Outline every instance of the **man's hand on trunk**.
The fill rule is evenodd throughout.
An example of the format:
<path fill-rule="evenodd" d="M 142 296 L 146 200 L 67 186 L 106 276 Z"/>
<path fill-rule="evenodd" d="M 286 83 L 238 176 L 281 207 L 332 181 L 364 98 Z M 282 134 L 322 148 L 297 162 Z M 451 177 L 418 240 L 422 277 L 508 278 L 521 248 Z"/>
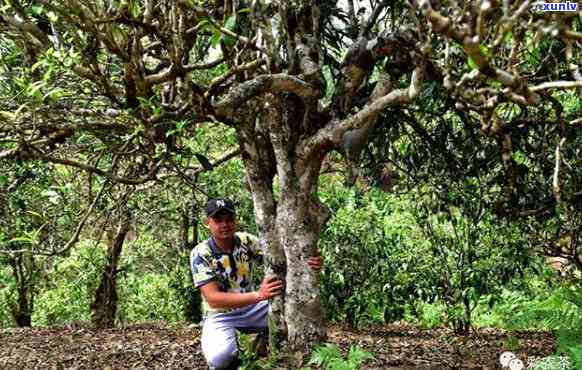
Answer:
<path fill-rule="evenodd" d="M 275 277 L 266 277 L 261 283 L 260 287 L 257 293 L 262 300 L 270 299 L 272 297 L 281 293 L 281 290 L 283 286 L 283 282 Z"/>
<path fill-rule="evenodd" d="M 323 266 L 323 260 L 318 251 L 317 250 L 315 255 L 308 258 L 307 262 L 310 268 L 315 272 L 320 272 Z"/>

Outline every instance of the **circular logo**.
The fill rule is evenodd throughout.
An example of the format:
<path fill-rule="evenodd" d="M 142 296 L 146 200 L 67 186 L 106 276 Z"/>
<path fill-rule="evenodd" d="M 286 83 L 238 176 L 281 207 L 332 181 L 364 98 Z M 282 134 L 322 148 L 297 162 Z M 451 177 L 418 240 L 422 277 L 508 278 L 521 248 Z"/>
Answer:
<path fill-rule="evenodd" d="M 499 361 L 502 367 L 505 368 L 509 367 L 510 362 L 514 359 L 516 359 L 516 355 L 511 352 L 505 352 L 500 355 Z"/>

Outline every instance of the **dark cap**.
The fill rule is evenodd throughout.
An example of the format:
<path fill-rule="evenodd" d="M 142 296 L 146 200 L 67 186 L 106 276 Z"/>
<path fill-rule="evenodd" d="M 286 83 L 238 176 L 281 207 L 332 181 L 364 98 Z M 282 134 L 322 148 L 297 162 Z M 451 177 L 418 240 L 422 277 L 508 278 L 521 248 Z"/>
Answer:
<path fill-rule="evenodd" d="M 207 201 L 205 208 L 205 212 L 207 217 L 212 217 L 221 211 L 226 211 L 232 214 L 236 214 L 234 205 L 231 200 L 220 198 L 212 198 Z"/>

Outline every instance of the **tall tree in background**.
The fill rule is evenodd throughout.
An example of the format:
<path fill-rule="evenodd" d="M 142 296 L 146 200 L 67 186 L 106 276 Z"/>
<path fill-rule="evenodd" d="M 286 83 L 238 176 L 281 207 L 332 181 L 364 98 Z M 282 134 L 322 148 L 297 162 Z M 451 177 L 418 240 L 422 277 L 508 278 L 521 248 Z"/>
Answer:
<path fill-rule="evenodd" d="M 535 130 L 537 122 L 549 119 L 554 125 L 543 125 L 543 136 L 554 149 L 541 161 L 543 170 L 551 160 L 552 181 L 543 183 L 538 192 L 550 195 L 568 211 L 581 195 L 576 187 L 580 174 L 567 164 L 574 152 L 567 150 L 569 138 L 579 136 L 579 110 L 564 112 L 563 98 L 549 92 L 582 87 L 581 73 L 576 63 L 582 37 L 578 13 L 544 13 L 532 8 L 530 1 L 512 4 L 508 1 L 432 2 L 369 1 L 259 1 L 133 0 L 84 2 L 38 0 L 34 1 L 11 1 L 0 12 L 2 48 L 9 51 L 3 58 L 3 90 L 13 94 L 2 109 L 0 159 L 26 160 L 37 159 L 77 167 L 121 183 L 140 185 L 174 173 L 187 183 L 196 169 L 213 167 L 202 153 L 194 153 L 183 143 L 202 125 L 223 124 L 234 128 L 253 199 L 261 245 L 266 253 L 267 273 L 279 275 L 286 283 L 285 295 L 271 301 L 271 327 L 274 341 L 285 342 L 293 361 L 302 362 L 306 352 L 326 334 L 320 306 L 317 279 L 303 261 L 314 252 L 330 211 L 318 198 L 317 187 L 321 165 L 327 153 L 336 149 L 346 156 L 350 183 L 358 174 L 357 163 L 372 128 L 379 122 L 392 124 L 382 115 L 388 107 L 403 109 L 426 97 L 424 86 L 442 86 L 449 98 L 438 104 L 441 113 L 462 111 L 481 124 L 466 124 L 467 133 L 478 135 L 479 130 L 495 140 L 499 156 L 494 161 L 503 167 L 503 190 L 497 207 L 509 214 L 527 177 L 521 174 L 512 135 L 516 125 L 523 130 Z M 528 56 L 546 42 L 554 42 L 557 55 L 544 58 L 537 66 L 526 63 Z M 442 143 L 432 141 L 436 150 L 442 150 Z M 190 165 L 195 158 L 201 164 L 197 167 Z M 470 163 L 470 157 L 462 157 L 461 162 Z M 420 122 L 428 127 L 435 122 Z"/>
<path fill-rule="evenodd" d="M 0 264 L 9 267 L 9 277 L 3 284 L 14 287 L 5 298 L 11 308 L 11 313 L 15 323 L 19 326 L 31 326 L 33 313 L 38 292 L 46 285 L 47 271 L 52 264 L 54 256 L 66 252 L 71 240 L 78 237 L 72 227 L 78 208 L 79 203 L 73 195 L 70 173 L 54 171 L 53 164 L 31 162 L 18 164 L 2 162 L 0 166 Z"/>
<path fill-rule="evenodd" d="M 91 307 L 91 319 L 93 324 L 98 328 L 109 328 L 114 326 L 117 307 L 118 296 L 117 291 L 117 278 L 119 271 L 119 262 L 127 235 L 130 229 L 131 220 L 131 216 L 126 204 L 122 204 L 118 211 L 117 220 L 118 224 L 114 231 L 110 229 L 108 239 L 108 250 L 106 263 L 103 269 L 100 282 L 95 294 Z M 127 198 L 123 201 L 127 202 Z"/>

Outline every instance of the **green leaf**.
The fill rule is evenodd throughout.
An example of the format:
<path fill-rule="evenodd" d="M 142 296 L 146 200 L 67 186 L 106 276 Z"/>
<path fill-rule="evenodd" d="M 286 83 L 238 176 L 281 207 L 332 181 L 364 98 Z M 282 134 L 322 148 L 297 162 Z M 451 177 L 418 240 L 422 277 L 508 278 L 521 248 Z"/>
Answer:
<path fill-rule="evenodd" d="M 31 215 L 35 216 L 41 219 L 44 217 L 39 213 L 34 211 L 28 210 L 25 212 Z"/>
<path fill-rule="evenodd" d="M 218 46 L 219 42 L 220 44 L 221 36 L 222 36 L 219 30 L 215 29 L 213 32 L 213 34 L 211 40 L 211 46 L 214 47 Z"/>
<path fill-rule="evenodd" d="M 35 96 L 40 97 L 39 94 L 40 89 L 42 89 L 47 84 L 43 81 L 37 81 L 35 82 L 29 86 L 29 89 L 27 93 L 27 96 L 31 97 Z"/>
<path fill-rule="evenodd" d="M 513 39 L 513 34 L 510 30 L 510 32 L 507 32 L 504 37 L 504 41 L 507 43 L 511 42 Z"/>
<path fill-rule="evenodd" d="M 176 124 L 176 129 L 180 131 L 182 131 L 187 124 L 187 121 L 177 121 Z"/>
<path fill-rule="evenodd" d="M 482 44 L 481 43 L 479 47 L 481 52 L 485 57 L 489 58 L 490 56 L 489 50 L 486 45 Z"/>
<path fill-rule="evenodd" d="M 479 47 L 481 54 L 482 54 L 487 58 L 489 58 L 489 50 L 486 45 L 482 44 L 481 43 Z M 467 65 L 472 69 L 476 69 L 479 67 L 478 66 L 475 60 L 470 56 L 468 56 Z"/>
<path fill-rule="evenodd" d="M 472 69 L 477 69 L 477 65 L 474 59 L 470 56 L 469 55 L 467 62 L 468 66 Z"/>
<path fill-rule="evenodd" d="M 30 70 L 32 71 L 30 72 L 34 72 L 37 69 L 44 64 L 45 60 L 44 59 L 40 59 L 40 60 L 33 64 L 33 65 Z"/>
<path fill-rule="evenodd" d="M 18 237 L 9 240 L 9 243 L 27 243 L 31 244 L 33 243 L 33 239 L 29 237 Z"/>
<path fill-rule="evenodd" d="M 234 32 L 234 31 L 236 27 L 236 17 L 233 13 L 226 21 L 225 24 L 225 28 L 229 30 Z M 223 37 L 224 43 L 228 46 L 233 46 L 235 42 L 235 40 L 232 36 L 228 35 L 224 35 Z"/>
<path fill-rule="evenodd" d="M 43 100 L 49 99 L 53 101 L 58 101 L 63 95 L 64 90 L 60 88 L 56 88 L 48 92 L 43 96 Z"/>
<path fill-rule="evenodd" d="M 572 360 L 573 366 L 574 364 L 573 368 L 578 369 L 582 368 L 582 345 L 577 345 L 579 346 L 569 348 L 568 353 L 570 357 Z"/>
<path fill-rule="evenodd" d="M 141 11 L 140 6 L 138 1 L 134 0 L 135 1 L 131 1 L 131 8 L 132 16 L 135 18 L 139 18 L 140 13 Z"/>
<path fill-rule="evenodd" d="M 224 25 L 224 27 L 230 31 L 234 31 L 236 26 L 236 16 L 233 14 L 227 19 Z"/>
<path fill-rule="evenodd" d="M 209 19 L 204 19 L 198 23 L 195 27 L 196 32 L 197 31 L 201 31 L 205 30 L 209 28 L 210 24 L 208 20 Z"/>
<path fill-rule="evenodd" d="M 47 82 L 47 84 L 50 80 L 52 76 L 53 70 L 53 65 L 49 65 L 46 72 L 43 75 L 43 81 Z"/>
<path fill-rule="evenodd" d="M 192 0 L 186 0 L 187 5 L 191 8 L 194 8 L 199 2 L 200 1 Z"/>
<path fill-rule="evenodd" d="M 348 363 L 343 360 L 344 359 L 339 358 L 334 358 L 329 361 L 328 366 L 326 366 L 326 369 L 335 370 L 354 370 L 357 369 L 353 367 Z"/>
<path fill-rule="evenodd" d="M 33 5 L 31 8 L 33 14 L 38 15 L 42 15 L 42 14 L 44 11 L 44 6 L 42 5 Z"/>
<path fill-rule="evenodd" d="M 351 345 L 349 348 L 348 359 L 349 362 L 351 363 L 359 366 L 363 361 L 374 359 L 374 356 L 370 353 L 356 346 Z"/>
<path fill-rule="evenodd" d="M 234 45 L 235 41 L 236 40 L 232 37 L 228 35 L 225 35 L 224 37 L 224 41 L 225 45 L 230 47 Z"/>
<path fill-rule="evenodd" d="M 405 154 L 407 151 L 408 147 L 408 143 L 403 141 L 399 144 L 398 148 L 400 153 L 401 154 Z"/>
<path fill-rule="evenodd" d="M 326 343 L 315 348 L 308 364 L 312 364 L 318 367 L 331 368 L 331 363 L 338 360 L 343 363 L 342 355 L 340 350 L 338 346 L 328 343 Z"/>
<path fill-rule="evenodd" d="M 111 29 L 111 33 L 116 43 L 123 44 L 125 39 L 125 35 L 121 28 L 113 26 Z"/>

